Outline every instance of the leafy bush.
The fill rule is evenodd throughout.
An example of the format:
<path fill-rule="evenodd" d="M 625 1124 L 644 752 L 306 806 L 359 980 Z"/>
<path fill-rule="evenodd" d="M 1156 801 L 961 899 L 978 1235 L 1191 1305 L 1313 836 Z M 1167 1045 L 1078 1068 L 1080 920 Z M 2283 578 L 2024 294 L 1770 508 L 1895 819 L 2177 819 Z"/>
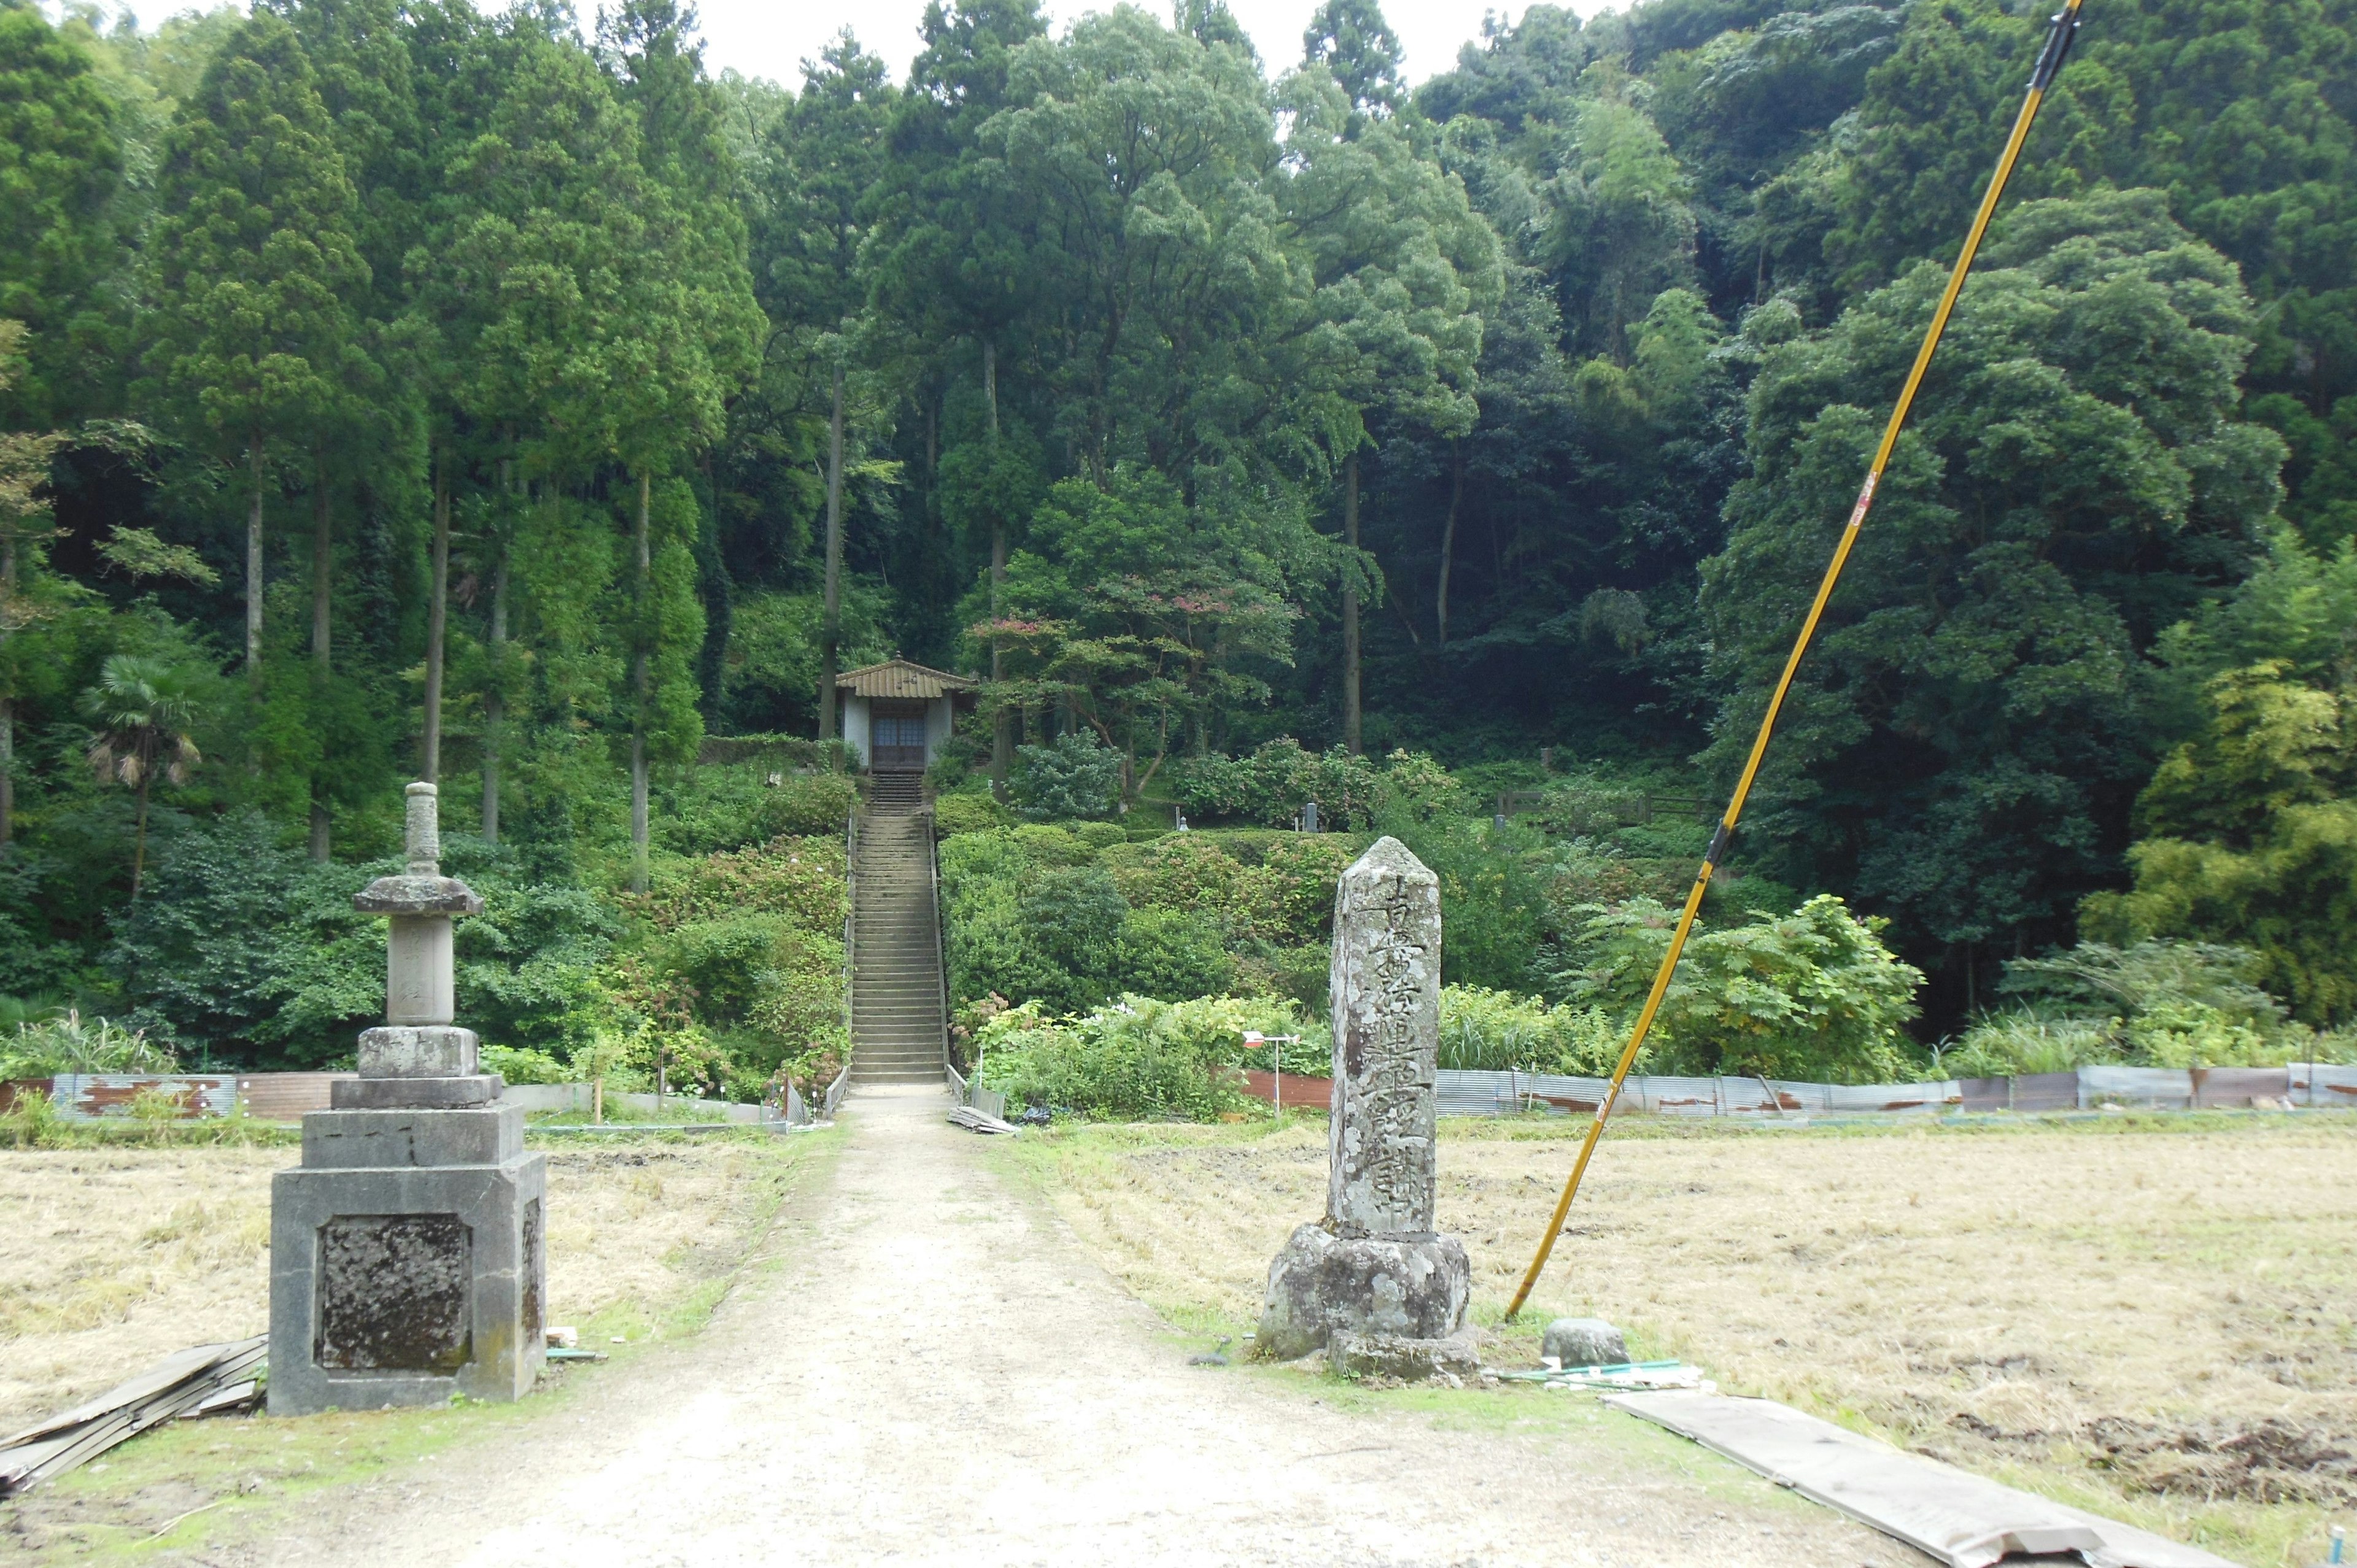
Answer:
<path fill-rule="evenodd" d="M 654 928 L 642 950 L 611 971 L 605 987 L 631 1031 L 619 1058 L 625 1070 L 651 1071 L 656 1052 L 706 1092 L 756 1101 L 779 1079 L 789 1079 L 806 1090 L 831 1075 L 850 1050 L 843 1020 L 842 931 L 849 903 L 839 837 L 780 838 L 762 849 L 724 853 L 668 868 L 646 896 L 621 896 L 619 901 Z"/>
<path fill-rule="evenodd" d="M 956 792 L 937 796 L 934 804 L 934 830 L 937 838 L 945 839 L 954 835 L 1011 826 L 1015 819 L 1011 812 L 985 792 Z"/>
<path fill-rule="evenodd" d="M 100 1073 L 168 1073 L 179 1067 L 170 1048 L 149 1040 L 143 1030 L 129 1029 L 102 1015 L 85 1022 L 77 1009 L 59 1016 L 18 1025 L 13 1035 L 0 1036 L 0 1080 L 45 1078 L 64 1074 Z"/>
<path fill-rule="evenodd" d="M 1440 992 L 1439 1066 L 1450 1069 L 1486 1070 L 1517 1069 L 1581 1076 L 1609 1076 L 1625 1044 L 1627 1030 L 1599 1006 L 1548 1005 L 1544 998 L 1473 986 L 1448 985 Z M 1641 1054 L 1641 1071 L 1648 1058 Z"/>
<path fill-rule="evenodd" d="M 1914 994 L 1924 977 L 1882 946 L 1879 919 L 1858 920 L 1837 897 L 1820 894 L 1786 916 L 1754 915 L 1749 922 L 1694 935 L 1657 1016 L 1652 1036 L 1663 1071 L 1765 1076 L 1788 1079 L 1867 1083 L 1902 1080 L 1913 1072 L 1901 1026 L 1916 1015 Z M 1588 906 L 1566 949 L 1573 961 L 1555 977 L 1570 1002 L 1600 1006 L 1620 1025 L 1632 1022 L 1668 945 L 1676 913 L 1662 904 L 1641 898 L 1618 907 Z"/>
<path fill-rule="evenodd" d="M 769 914 L 790 917 L 804 929 L 819 932 L 839 932 L 848 913 L 848 886 L 845 873 L 844 846 L 839 830 L 829 834 L 776 840 L 760 848 L 720 853 L 660 868 L 648 894 L 619 894 L 615 901 L 625 912 L 645 919 L 658 931 L 668 931 L 693 921 L 723 919 L 744 914 Z"/>
<path fill-rule="evenodd" d="M 2137 1013 L 2156 1008 L 2198 1006 L 2263 1030 L 2271 1030 L 2283 1019 L 2283 1005 L 2251 981 L 2261 961 L 2258 954 L 2245 948 L 2166 940 L 2148 940 L 2124 949 L 2093 940 L 2040 958 L 2008 961 L 1998 989 L 2054 1008 L 2082 1012 L 2099 1007 Z"/>
<path fill-rule="evenodd" d="M 2262 956 L 2246 948 L 2151 939 L 2125 948 L 2092 941 L 2045 957 L 2008 961 L 1999 988 L 2021 999 L 2018 1007 L 1983 1015 L 1941 1058 L 1943 1069 L 1961 1078 L 2057 1071 L 2105 1063 L 2169 1068 L 2274 1065 L 2294 1060 L 2339 1058 L 2344 1042 L 2285 1021 L 2282 1004 L 2250 982 L 2263 965 Z"/>
<path fill-rule="evenodd" d="M 1077 1017 L 1053 1018 L 1036 1002 L 998 1012 L 976 1030 L 980 1081 L 1017 1103 L 1048 1107 L 1101 1120 L 1178 1119 L 1206 1122 L 1254 1105 L 1234 1069 L 1244 1032 L 1297 1033 L 1297 1021 L 1286 1003 L 1212 996 L 1172 1004 L 1131 995 Z"/>
<path fill-rule="evenodd" d="M 1199 913 L 1172 909 L 1132 909 L 1121 923 L 1119 976 L 1124 987 L 1151 996 L 1178 999 L 1220 994 L 1231 986 L 1236 970 L 1215 921 Z"/>
<path fill-rule="evenodd" d="M 357 1033 L 382 1016 L 386 922 L 354 911 L 350 897 L 373 877 L 400 869 L 400 861 L 317 865 L 284 844 L 261 813 L 247 811 L 174 834 L 151 871 L 146 897 L 124 913 L 108 960 L 133 1010 L 124 1021 L 180 1052 L 250 1068 L 314 1068 L 350 1057 Z M 460 1017 L 487 1036 L 520 1048 L 561 1049 L 586 1031 L 596 971 L 622 930 L 612 911 L 585 888 L 526 881 L 514 850 L 456 832 L 443 838 L 445 869 L 467 880 L 486 901 L 486 912 L 456 924 L 457 996 Z"/>
<path fill-rule="evenodd" d="M 658 848 L 678 854 L 697 855 L 769 843 L 781 836 L 840 837 L 856 796 L 856 786 L 845 775 L 783 772 L 776 785 L 767 782 L 774 770 L 752 763 L 690 769 L 682 787 L 665 793 L 651 835 Z"/>
<path fill-rule="evenodd" d="M 553 1084 L 577 1081 L 578 1076 L 567 1064 L 543 1051 L 485 1044 L 479 1050 L 481 1070 L 500 1074 L 508 1084 Z"/>
<path fill-rule="evenodd" d="M 1089 733 L 1068 732 L 1044 746 L 1025 746 L 1017 748 L 1017 767 L 1009 785 L 1022 816 L 1032 821 L 1102 818 L 1111 814 L 1119 798 L 1122 771 L 1121 757 Z"/>
<path fill-rule="evenodd" d="M 142 899 L 120 912 L 107 961 L 131 1010 L 125 1022 L 169 1047 L 263 1066 L 270 1059 L 259 1047 L 256 1027 L 280 1011 L 274 993 L 285 958 L 280 932 L 309 868 L 301 854 L 282 844 L 277 830 L 257 811 L 249 810 L 171 834 L 154 852 Z"/>
<path fill-rule="evenodd" d="M 1417 820 L 1466 809 L 1465 795 L 1458 781 L 1429 755 L 1394 749 L 1381 764 L 1337 746 L 1322 754 L 1308 750 L 1288 736 L 1268 742 L 1246 757 L 1207 757 L 1187 760 L 1176 773 L 1175 789 L 1189 814 L 1210 819 L 1251 822 L 1275 827 L 1294 825 L 1309 801 L 1318 803 L 1320 828 L 1327 831 L 1363 831 L 1387 811 L 1402 811 Z"/>
<path fill-rule="evenodd" d="M 1419 820 L 1405 810 L 1387 811 L 1382 828 L 1399 838 L 1439 879 L 1444 936 L 1442 960 L 1444 981 L 1508 989 L 1529 985 L 1543 937 L 1554 920 L 1542 872 L 1544 842 L 1522 828 L 1497 831 L 1485 822 L 1443 815 Z"/>

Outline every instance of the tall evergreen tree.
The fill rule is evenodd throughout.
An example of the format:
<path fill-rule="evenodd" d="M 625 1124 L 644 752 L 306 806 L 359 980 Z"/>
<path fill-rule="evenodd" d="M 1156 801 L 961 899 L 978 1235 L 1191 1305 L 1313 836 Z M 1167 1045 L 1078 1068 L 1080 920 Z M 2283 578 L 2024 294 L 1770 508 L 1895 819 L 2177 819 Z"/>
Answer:
<path fill-rule="evenodd" d="M 798 350 L 815 366 L 826 390 L 825 532 L 820 669 L 816 696 L 822 741 L 835 735 L 837 701 L 834 690 L 842 638 L 841 593 L 844 470 L 848 386 L 867 287 L 860 253 L 874 216 L 867 204 L 888 156 L 896 94 L 882 60 L 863 51 L 847 27 L 805 70 L 804 89 L 775 133 L 780 146 L 771 166 L 775 179 L 762 301 L 772 322 L 793 334 Z"/>
<path fill-rule="evenodd" d="M 160 175 L 146 355 L 154 393 L 188 445 L 246 470 L 245 658 L 249 676 L 260 676 L 264 596 L 264 517 L 273 457 L 302 453 L 349 414 L 350 362 L 360 352 L 357 305 L 371 280 L 354 237 L 355 194 L 300 43 L 284 21 L 264 14 L 242 26 L 210 66 L 172 129 Z"/>
<path fill-rule="evenodd" d="M 35 6 L 0 6 L 0 317 L 18 320 L 32 333 L 28 364 L 0 404 L 0 426 L 39 427 L 100 410 L 101 389 L 113 378 L 91 362 L 113 351 L 113 321 L 116 308 L 106 284 L 124 267 L 114 210 L 124 173 L 114 108 L 84 51 L 52 27 Z"/>

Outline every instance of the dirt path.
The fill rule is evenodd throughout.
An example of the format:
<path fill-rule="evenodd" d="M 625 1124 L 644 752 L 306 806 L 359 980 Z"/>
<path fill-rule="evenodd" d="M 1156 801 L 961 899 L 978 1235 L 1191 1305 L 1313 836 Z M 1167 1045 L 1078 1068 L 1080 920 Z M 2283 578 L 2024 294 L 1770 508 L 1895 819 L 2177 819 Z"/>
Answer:
<path fill-rule="evenodd" d="M 199 1550 L 204 1563 L 583 1568 L 788 1563 L 1437 1564 L 1824 1565 L 1921 1563 L 1885 1541 L 1717 1464 L 1636 1443 L 1522 1437 L 1498 1431 L 1449 1431 L 1420 1414 L 1345 1412 L 1253 1372 L 1191 1369 L 1148 1310 L 1118 1289 L 1051 1217 L 1006 1188 L 931 1089 L 868 1091 L 845 1109 L 849 1136 L 807 1242 L 791 1263 L 733 1296 L 703 1336 L 649 1354 L 504 1444 L 454 1453 L 369 1495 L 325 1497 L 266 1541 Z"/>

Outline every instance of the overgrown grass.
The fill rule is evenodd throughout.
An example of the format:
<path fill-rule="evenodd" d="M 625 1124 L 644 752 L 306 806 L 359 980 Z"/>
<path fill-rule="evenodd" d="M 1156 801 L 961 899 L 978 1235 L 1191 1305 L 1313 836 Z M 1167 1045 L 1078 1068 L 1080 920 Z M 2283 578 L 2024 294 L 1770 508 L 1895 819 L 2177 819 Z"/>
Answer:
<path fill-rule="evenodd" d="M 1582 1118 L 1443 1122 L 1438 1223 L 1465 1240 L 1475 1266 L 1473 1319 L 1496 1333 L 1492 1364 L 1535 1363 L 1538 1326 L 1560 1312 L 1605 1316 L 1628 1331 L 1633 1351 L 1685 1358 L 1735 1392 L 1762 1393 L 1967 1468 L 2269 1568 L 2302 1568 L 2323 1556 L 2325 1524 L 2357 1499 L 2357 1427 L 2356 1337 L 2357 1204 L 2338 1196 L 2357 1185 L 2357 1116 L 2215 1112 L 1925 1119 L 1792 1127 L 1633 1118 L 1614 1122 L 1532 1308 L 1510 1329 L 1498 1322 L 1588 1123 Z M 1322 1117 L 1232 1125 L 1059 1127 L 996 1154 L 1038 1187 L 1131 1290 L 1193 1334 L 1241 1334 L 1256 1317 L 1267 1264 L 1289 1229 L 1321 1213 L 1327 1157 Z M 1508 1420 L 1515 1396 L 1470 1391 L 1352 1394 Z"/>
<path fill-rule="evenodd" d="M 262 1535 L 333 1489 L 368 1485 L 393 1490 L 438 1485 L 433 1463 L 468 1448 L 502 1440 L 570 1409 L 578 1389 L 613 1374 L 656 1345 L 694 1337 L 705 1326 L 717 1305 L 756 1270 L 773 1269 L 758 1255 L 789 1197 L 821 1186 L 841 1144 L 838 1133 L 822 1132 L 784 1140 L 759 1133 L 707 1135 L 698 1143 L 741 1143 L 758 1163 L 731 1180 L 738 1212 L 720 1244 L 675 1244 L 663 1254 L 662 1288 L 625 1288 L 574 1320 L 585 1346 L 609 1353 L 608 1365 L 555 1365 L 529 1399 L 511 1405 L 464 1403 L 446 1408 L 325 1414 L 288 1421 L 259 1416 L 166 1424 L 10 1504 L 9 1531 L 0 1535 L 0 1558 L 13 1546 L 46 1563 L 134 1563 Z M 564 1145 L 577 1193 L 581 1166 L 600 1165 L 615 1197 L 657 1217 L 672 1194 L 648 1161 L 688 1142 L 679 1134 L 616 1135 L 586 1151 L 570 1139 Z M 641 1268 L 618 1276 L 625 1282 L 654 1278 Z M 565 1234 L 562 1223 L 550 1235 L 553 1249 Z"/>

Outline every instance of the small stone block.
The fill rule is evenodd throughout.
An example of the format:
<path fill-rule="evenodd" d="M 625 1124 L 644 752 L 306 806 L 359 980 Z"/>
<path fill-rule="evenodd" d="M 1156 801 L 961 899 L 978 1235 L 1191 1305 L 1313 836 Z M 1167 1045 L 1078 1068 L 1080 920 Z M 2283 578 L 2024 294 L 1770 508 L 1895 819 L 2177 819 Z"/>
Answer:
<path fill-rule="evenodd" d="M 1474 1376 L 1480 1371 L 1480 1357 L 1474 1336 L 1469 1330 L 1444 1338 L 1414 1338 L 1384 1334 L 1343 1331 L 1332 1335 L 1326 1350 L 1329 1369 L 1343 1376 L 1383 1376 L 1415 1381 Z"/>
<path fill-rule="evenodd" d="M 1568 1368 L 1623 1364 L 1630 1360 L 1621 1331 L 1605 1320 L 1591 1318 L 1559 1318 L 1549 1323 L 1543 1335 L 1542 1355 L 1554 1358 L 1559 1367 Z"/>
<path fill-rule="evenodd" d="M 359 1036 L 358 1068 L 362 1078 L 455 1078 L 477 1076 L 479 1067 L 479 1038 L 473 1030 L 447 1026 L 387 1026 L 370 1028 Z"/>
<path fill-rule="evenodd" d="M 476 1108 L 432 1110 L 335 1110 L 309 1113 L 303 1120 L 303 1166 L 307 1169 L 376 1169 L 501 1164 L 522 1155 L 524 1112 L 521 1106 L 493 1105 Z"/>
<path fill-rule="evenodd" d="M 503 1079 L 497 1074 L 479 1074 L 463 1077 L 336 1079 L 330 1086 L 331 1107 L 337 1110 L 388 1109 L 443 1109 L 473 1107 L 496 1103 L 504 1088 Z"/>

